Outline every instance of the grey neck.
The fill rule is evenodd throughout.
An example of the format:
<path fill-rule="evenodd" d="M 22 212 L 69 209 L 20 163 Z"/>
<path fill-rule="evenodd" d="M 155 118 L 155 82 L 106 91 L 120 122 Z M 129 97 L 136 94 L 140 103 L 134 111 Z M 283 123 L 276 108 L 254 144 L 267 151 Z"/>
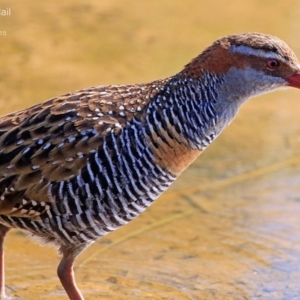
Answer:
<path fill-rule="evenodd" d="M 219 93 L 225 80 L 223 76 L 207 73 L 198 79 L 190 78 L 174 77 L 168 83 L 155 97 L 154 101 L 149 106 L 147 112 L 147 123 L 156 125 L 154 129 L 159 135 L 162 127 L 172 126 L 181 138 L 181 142 L 185 143 L 192 148 L 203 151 L 220 133 L 231 121 L 237 113 L 239 105 L 233 102 L 225 108 L 222 104 L 224 96 Z"/>

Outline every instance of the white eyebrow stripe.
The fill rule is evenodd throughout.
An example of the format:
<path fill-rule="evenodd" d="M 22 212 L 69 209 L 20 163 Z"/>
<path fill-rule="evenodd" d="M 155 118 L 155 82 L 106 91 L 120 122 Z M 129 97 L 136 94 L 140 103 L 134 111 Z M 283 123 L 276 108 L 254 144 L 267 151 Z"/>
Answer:
<path fill-rule="evenodd" d="M 234 46 L 236 45 L 232 46 L 230 50 L 234 53 L 238 53 L 246 55 L 252 55 L 265 58 L 271 58 L 279 60 L 283 62 L 285 62 L 284 58 L 281 56 L 271 51 L 268 52 L 260 49 L 257 49 L 243 45 Z"/>

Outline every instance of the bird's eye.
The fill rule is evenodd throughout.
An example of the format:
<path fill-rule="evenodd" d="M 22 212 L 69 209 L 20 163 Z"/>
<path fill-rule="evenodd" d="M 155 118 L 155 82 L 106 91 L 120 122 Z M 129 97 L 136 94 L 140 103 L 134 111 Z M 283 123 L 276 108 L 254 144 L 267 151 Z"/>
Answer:
<path fill-rule="evenodd" d="M 268 69 L 272 70 L 276 69 L 279 65 L 279 62 L 275 59 L 268 59 L 266 63 Z"/>

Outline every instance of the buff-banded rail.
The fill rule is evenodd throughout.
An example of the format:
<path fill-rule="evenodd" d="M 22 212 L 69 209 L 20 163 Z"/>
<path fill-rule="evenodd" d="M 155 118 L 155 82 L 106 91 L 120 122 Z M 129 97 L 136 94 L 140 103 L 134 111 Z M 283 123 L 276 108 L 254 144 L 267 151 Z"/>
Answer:
<path fill-rule="evenodd" d="M 16 228 L 24 230 L 46 242 L 55 245 L 63 257 L 57 269 L 58 276 L 69 298 L 73 300 L 84 299 L 75 281 L 73 267 L 74 259 L 93 242 L 129 222 L 145 210 L 204 150 L 234 118 L 242 104 L 251 97 L 289 86 L 300 88 L 300 65 L 294 53 L 282 40 L 273 36 L 259 33 L 244 33 L 220 38 L 184 67 L 182 71 L 170 77 L 144 84 L 97 86 L 65 94 L 24 110 L 9 114 L 0 118 L 0 277 L 1 300 L 5 298 L 3 246 L 5 236 L 9 229 Z"/>

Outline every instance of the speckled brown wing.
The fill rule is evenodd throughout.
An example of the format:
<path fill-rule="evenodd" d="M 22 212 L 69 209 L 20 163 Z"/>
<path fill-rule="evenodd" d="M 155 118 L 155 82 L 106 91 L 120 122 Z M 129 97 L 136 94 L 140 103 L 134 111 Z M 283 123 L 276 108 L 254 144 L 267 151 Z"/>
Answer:
<path fill-rule="evenodd" d="M 94 152 L 103 144 L 103 138 L 107 133 L 112 131 L 117 134 L 133 116 L 142 113 L 145 106 L 157 89 L 152 91 L 144 85 L 129 85 L 125 86 L 103 86 L 82 90 L 55 98 L 25 110 L 0 117 L 0 213 L 12 216 L 33 217 L 37 216 L 44 212 L 48 207 L 47 187 L 50 182 L 59 182 L 75 177 L 85 165 L 90 153 Z"/>

